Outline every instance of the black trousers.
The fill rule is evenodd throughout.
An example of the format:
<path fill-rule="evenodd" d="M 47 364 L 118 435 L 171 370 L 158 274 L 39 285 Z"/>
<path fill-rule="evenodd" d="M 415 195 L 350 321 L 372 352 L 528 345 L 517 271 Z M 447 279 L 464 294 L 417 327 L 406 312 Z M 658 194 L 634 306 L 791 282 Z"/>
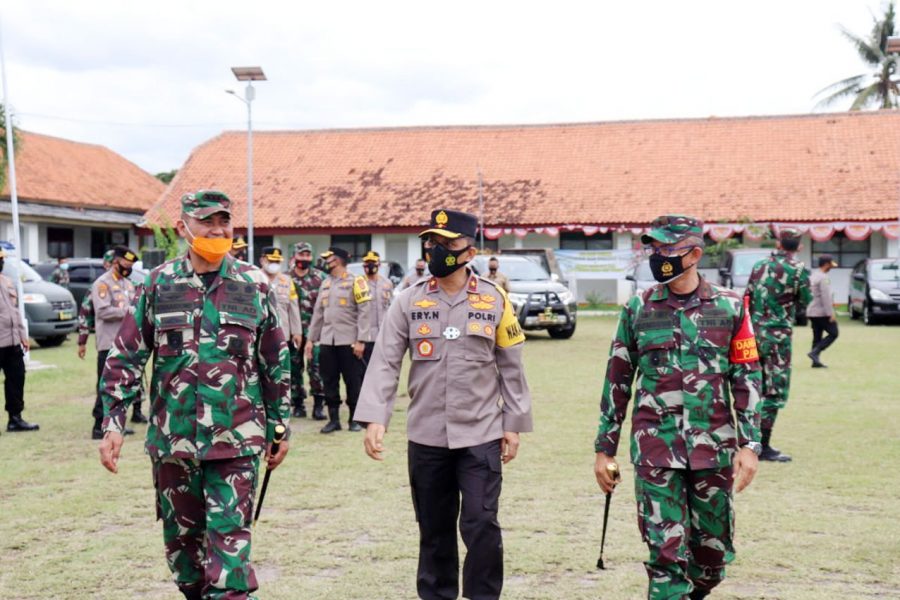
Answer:
<path fill-rule="evenodd" d="M 372 356 L 374 350 L 375 342 L 365 342 L 364 354 L 363 359 L 364 360 L 363 371 L 364 375 Z"/>
<path fill-rule="evenodd" d="M 818 354 L 827 349 L 838 338 L 839 332 L 837 322 L 832 322 L 829 317 L 810 317 L 813 336 L 812 347 L 812 351 Z M 823 334 L 828 334 L 826 335 L 823 340 Z"/>
<path fill-rule="evenodd" d="M 467 552 L 463 567 L 463 596 L 472 600 L 491 600 L 500 598 L 503 582 L 503 553 L 501 528 L 497 517 L 502 478 L 499 439 L 477 446 L 455 449 L 428 446 L 410 442 L 408 446 L 409 475 L 414 507 L 420 531 L 420 541 L 417 583 L 419 597 L 426 600 L 457 599 L 459 583 L 459 559 L 457 543 L 457 524 Z"/>
<path fill-rule="evenodd" d="M 24 354 L 20 345 L 13 345 L 0 348 L 0 368 L 4 373 L 5 410 L 11 416 L 19 416 L 24 409 L 24 395 L 25 373 Z"/>
<path fill-rule="evenodd" d="M 340 379 L 343 378 L 347 393 L 347 404 L 350 410 L 350 417 L 352 421 L 361 387 L 364 374 L 363 362 L 354 355 L 351 346 L 333 346 L 321 344 L 319 348 L 319 368 L 322 379 L 326 404 L 330 407 L 338 407 L 340 403 Z"/>
<path fill-rule="evenodd" d="M 100 384 L 102 377 L 104 366 L 110 350 L 104 350 L 97 353 L 97 375 L 96 396 L 94 405 L 92 411 L 92 415 L 96 421 L 101 421 L 103 418 L 103 407 L 100 390 Z"/>

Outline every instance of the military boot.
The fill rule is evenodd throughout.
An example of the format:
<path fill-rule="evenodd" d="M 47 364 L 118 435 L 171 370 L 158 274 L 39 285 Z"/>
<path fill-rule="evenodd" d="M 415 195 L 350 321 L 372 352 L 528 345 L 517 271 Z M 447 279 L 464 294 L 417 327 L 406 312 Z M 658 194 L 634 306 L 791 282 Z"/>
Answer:
<path fill-rule="evenodd" d="M 298 418 L 307 418 L 307 412 L 304 401 L 300 400 L 294 407 L 293 412 L 293 417 Z"/>
<path fill-rule="evenodd" d="M 179 590 L 184 596 L 188 600 L 202 600 L 203 597 L 202 592 L 203 585 L 186 586 L 179 585 Z"/>
<path fill-rule="evenodd" d="M 7 432 L 12 432 L 35 431 L 39 430 L 39 425 L 29 423 L 22 419 L 21 414 L 10 414 L 7 427 Z"/>
<path fill-rule="evenodd" d="M 689 595 L 689 600 L 702 600 L 707 597 L 711 593 L 707 590 L 701 590 L 695 588 Z"/>
<path fill-rule="evenodd" d="M 820 361 L 819 354 L 816 350 L 813 350 L 806 355 L 812 360 L 812 368 L 828 368 L 825 364 Z"/>
<path fill-rule="evenodd" d="M 329 421 L 320 431 L 320 433 L 327 434 L 331 433 L 335 431 L 340 431 L 342 428 L 339 418 L 339 406 L 332 406 L 328 405 Z"/>
<path fill-rule="evenodd" d="M 104 436 L 102 429 L 102 421 L 99 419 L 95 419 L 94 424 L 92 430 L 92 440 L 102 440 Z"/>
<path fill-rule="evenodd" d="M 324 397 L 316 395 L 318 396 L 314 396 L 313 419 L 318 421 L 325 420 L 327 418 L 324 413 L 324 406 L 325 404 Z"/>
<path fill-rule="evenodd" d="M 146 416 L 142 413 L 141 404 L 135 404 L 133 410 L 131 420 L 132 423 L 143 424 L 147 424 L 148 420 Z"/>
<path fill-rule="evenodd" d="M 771 434 L 771 429 L 763 429 L 761 432 L 761 441 L 763 448 L 759 456 L 759 460 L 775 462 L 791 462 L 793 457 L 782 453 L 777 449 L 769 445 Z"/>

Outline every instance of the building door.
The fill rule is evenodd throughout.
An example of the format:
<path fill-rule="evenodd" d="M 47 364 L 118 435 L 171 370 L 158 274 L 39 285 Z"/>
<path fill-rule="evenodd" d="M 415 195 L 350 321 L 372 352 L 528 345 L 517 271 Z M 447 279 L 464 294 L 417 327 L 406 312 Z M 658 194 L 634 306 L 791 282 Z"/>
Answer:
<path fill-rule="evenodd" d="M 341 248 L 349 252 L 351 256 L 351 262 L 360 261 L 365 254 L 371 249 L 371 235 L 364 234 L 358 235 L 333 235 L 331 238 L 331 246 Z"/>
<path fill-rule="evenodd" d="M 47 255 L 51 258 L 69 258 L 74 256 L 74 231 L 70 228 L 47 227 Z"/>
<path fill-rule="evenodd" d="M 128 229 L 111 229 L 91 228 L 91 257 L 97 258 L 101 257 L 109 249 L 117 245 L 123 245 L 127 244 L 128 238 Z"/>

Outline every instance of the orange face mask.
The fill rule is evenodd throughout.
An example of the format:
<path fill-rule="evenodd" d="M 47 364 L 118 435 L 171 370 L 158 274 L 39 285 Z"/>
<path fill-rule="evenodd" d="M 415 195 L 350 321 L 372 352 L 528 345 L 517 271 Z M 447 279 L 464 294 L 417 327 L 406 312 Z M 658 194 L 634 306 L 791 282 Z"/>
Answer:
<path fill-rule="evenodd" d="M 219 263 L 232 248 L 233 242 L 233 238 L 218 238 L 196 237 L 185 224 L 185 228 L 194 240 L 190 244 L 191 249 L 206 261 L 214 264 Z"/>

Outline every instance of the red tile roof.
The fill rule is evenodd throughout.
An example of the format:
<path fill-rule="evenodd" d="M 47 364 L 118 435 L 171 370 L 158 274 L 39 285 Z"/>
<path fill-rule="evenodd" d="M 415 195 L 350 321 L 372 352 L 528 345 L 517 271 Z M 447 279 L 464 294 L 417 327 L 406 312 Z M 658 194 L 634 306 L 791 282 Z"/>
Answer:
<path fill-rule="evenodd" d="M 99 208 L 139 213 L 147 210 L 160 196 L 166 187 L 163 183 L 120 155 L 102 146 L 78 142 L 24 131 L 19 131 L 21 144 L 16 153 L 15 159 L 18 198 L 22 201 L 87 208 Z M 9 198 L 8 184 L 3 190 L 3 198 Z"/>
<path fill-rule="evenodd" d="M 486 224 L 497 226 L 584 224 L 644 224 L 663 212 L 691 213 L 710 221 L 812 221 L 897 219 L 900 184 L 900 111 L 816 115 L 547 125 L 254 132 L 255 228 L 261 229 L 419 228 L 433 207 L 447 206 L 476 212 L 478 204 L 478 168 L 483 172 Z M 176 219 L 180 195 L 206 187 L 224 190 L 235 202 L 234 224 L 240 228 L 246 225 L 246 132 L 226 132 L 197 147 L 147 217 L 155 221 L 160 210 Z"/>

